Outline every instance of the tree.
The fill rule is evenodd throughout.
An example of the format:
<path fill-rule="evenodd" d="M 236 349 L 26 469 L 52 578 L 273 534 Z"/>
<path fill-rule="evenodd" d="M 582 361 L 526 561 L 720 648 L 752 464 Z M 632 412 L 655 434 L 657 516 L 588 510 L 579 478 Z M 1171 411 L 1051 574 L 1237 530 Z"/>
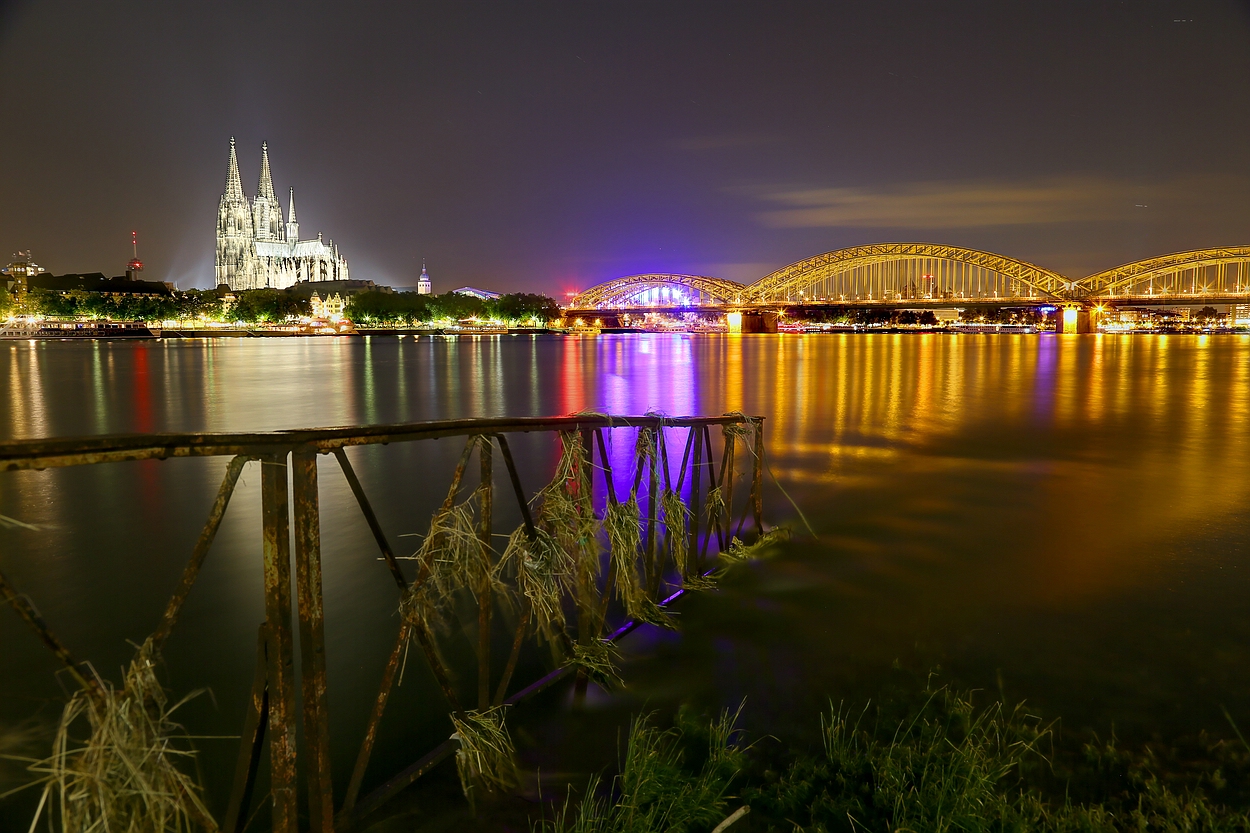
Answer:
<path fill-rule="evenodd" d="M 462 295 L 452 292 L 441 295 L 426 296 L 431 302 L 432 319 L 445 319 L 454 321 L 483 316 L 486 310 L 485 302 L 472 296 Z"/>
<path fill-rule="evenodd" d="M 512 323 L 528 320 L 534 320 L 544 323 L 561 317 L 562 312 L 558 304 L 554 299 L 540 294 L 522 293 L 505 294 L 496 299 L 485 302 L 486 313 L 491 317 Z"/>
<path fill-rule="evenodd" d="M 232 319 L 252 323 L 276 323 L 285 321 L 293 317 L 311 314 L 311 305 L 308 299 L 298 298 L 286 291 L 273 289 L 257 289 L 238 292 L 235 303 L 227 315 Z"/>
<path fill-rule="evenodd" d="M 1205 322 L 1214 320 L 1218 318 L 1218 311 L 1213 307 L 1209 306 L 1205 306 L 1196 313 L 1195 318 L 1199 321 Z"/>
<path fill-rule="evenodd" d="M 933 311 L 929 310 L 925 310 L 920 314 L 918 322 L 920 325 L 927 326 L 936 326 L 939 324 L 939 320 Z"/>

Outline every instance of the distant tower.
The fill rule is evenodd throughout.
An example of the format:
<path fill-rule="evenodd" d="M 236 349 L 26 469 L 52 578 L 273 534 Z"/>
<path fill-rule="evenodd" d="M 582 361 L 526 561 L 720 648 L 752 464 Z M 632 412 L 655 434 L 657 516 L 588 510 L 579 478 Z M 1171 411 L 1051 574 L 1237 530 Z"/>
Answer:
<path fill-rule="evenodd" d="M 418 280 L 417 291 L 419 295 L 428 295 L 432 294 L 432 284 L 431 279 L 427 272 L 424 260 L 423 261 L 422 270 Z"/>
<path fill-rule="evenodd" d="M 144 269 L 142 261 L 138 258 L 137 251 L 137 231 L 132 231 L 132 243 L 133 259 L 127 264 L 126 276 L 128 280 L 138 280 L 138 273 Z"/>
<path fill-rule="evenodd" d="M 257 195 L 252 204 L 254 238 L 259 241 L 270 240 L 280 241 L 285 239 L 280 206 L 273 188 L 267 151 L 267 142 L 262 142 L 262 163 Z"/>
<path fill-rule="evenodd" d="M 293 243 L 299 241 L 299 229 L 294 202 L 293 187 L 290 190 L 290 197 L 288 215 L 288 220 L 286 226 L 286 241 Z"/>
<path fill-rule="evenodd" d="M 250 205 L 243 192 L 235 148 L 235 139 L 231 137 L 226 187 L 219 204 L 215 266 L 216 285 L 228 285 L 233 288 L 252 288 L 255 280 L 255 260 L 253 248 L 253 219 Z"/>

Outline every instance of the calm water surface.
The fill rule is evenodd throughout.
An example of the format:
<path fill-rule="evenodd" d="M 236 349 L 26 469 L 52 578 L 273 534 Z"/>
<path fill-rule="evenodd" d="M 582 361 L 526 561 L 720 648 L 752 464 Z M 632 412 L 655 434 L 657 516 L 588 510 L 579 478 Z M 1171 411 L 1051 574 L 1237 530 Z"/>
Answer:
<path fill-rule="evenodd" d="M 1250 476 L 1250 340 L 1243 337 L 935 335 L 647 336 L 533 337 L 0 344 L 0 439 L 146 431 L 242 431 L 479 416 L 561 415 L 585 409 L 621 413 L 717 414 L 734 409 L 765 416 L 773 472 L 818 533 L 818 542 L 795 541 L 773 560 L 739 571 L 720 592 L 685 600 L 680 635 L 640 632 L 629 645 L 629 692 L 590 704 L 604 718 L 688 700 L 714 707 L 747 699 L 747 725 L 778 734 L 809 732 L 827 700 L 875 695 L 898 667 L 1028 700 L 1067 725 L 1141 738 L 1227 730 L 1221 707 L 1250 726 Z M 71 648 L 111 674 L 154 626 L 194 541 L 226 464 L 223 459 L 130 463 L 0 475 L 0 513 L 39 528 L 0 527 L 0 567 L 28 594 Z M 249 468 L 167 653 L 169 686 L 177 693 L 210 686 L 186 711 L 185 720 L 207 734 L 237 732 L 263 612 L 259 565 L 259 474 Z M 322 462 L 323 544 L 336 780 L 341 792 L 394 629 L 395 594 L 341 478 Z M 430 501 L 441 496 L 460 444 L 442 441 L 351 451 L 384 524 L 393 536 L 423 532 Z M 62 684 L 44 651 L 10 613 L 0 616 L 0 721 L 53 720 Z M 370 783 L 413 760 L 446 730 L 422 709 L 439 696 L 415 662 L 393 703 Z M 554 720 L 518 734 L 523 753 L 552 766 L 598 768 L 615 756 L 615 746 L 567 752 Z M 205 740 L 204 773 L 216 803 L 223 802 L 236 745 Z M 531 492 L 550 474 L 551 449 L 536 440 L 518 448 Z M 772 521 L 798 522 L 784 495 L 770 486 L 765 511 Z M 0 827 L 26 812 L 20 800 L 0 804 Z"/>

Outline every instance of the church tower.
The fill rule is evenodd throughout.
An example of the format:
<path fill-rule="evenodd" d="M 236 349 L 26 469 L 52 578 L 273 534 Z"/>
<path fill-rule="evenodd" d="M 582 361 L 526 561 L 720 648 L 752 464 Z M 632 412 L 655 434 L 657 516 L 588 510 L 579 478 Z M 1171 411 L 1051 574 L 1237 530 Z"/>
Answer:
<path fill-rule="evenodd" d="M 419 295 L 428 295 L 432 294 L 432 282 L 423 259 L 422 270 L 418 280 L 417 291 Z"/>
<path fill-rule="evenodd" d="M 296 217 L 293 190 L 291 186 L 290 193 L 288 219 L 286 226 L 286 241 L 294 243 L 299 241 L 299 226 Z"/>
<path fill-rule="evenodd" d="M 219 204 L 215 266 L 216 285 L 225 284 L 237 289 L 253 287 L 255 279 L 252 254 L 254 233 L 252 213 L 242 188 L 235 147 L 235 139 L 231 137 L 226 187 Z"/>
<path fill-rule="evenodd" d="M 275 194 L 272 182 L 266 142 L 262 144 L 262 163 L 257 195 L 252 205 L 252 213 L 255 239 L 259 241 L 272 240 L 285 240 L 281 208 Z"/>

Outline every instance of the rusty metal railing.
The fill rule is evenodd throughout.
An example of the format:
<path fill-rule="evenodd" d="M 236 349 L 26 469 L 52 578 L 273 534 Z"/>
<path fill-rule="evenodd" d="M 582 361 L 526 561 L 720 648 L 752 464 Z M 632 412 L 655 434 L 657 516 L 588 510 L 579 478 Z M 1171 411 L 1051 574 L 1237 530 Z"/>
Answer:
<path fill-rule="evenodd" d="M 349 446 L 387 444 L 450 437 L 467 437 L 440 512 L 455 507 L 476 449 L 480 481 L 474 497 L 476 531 L 486 560 L 499 560 L 491 542 L 494 519 L 493 450 L 498 447 L 528 540 L 536 543 L 546 531 L 525 493 L 507 436 L 519 433 L 558 432 L 565 450 L 577 448 L 582 469 L 558 485 L 587 512 L 596 487 L 610 506 L 633 500 L 639 523 L 636 551 L 639 579 L 661 608 L 686 591 L 685 583 L 706 569 L 709 546 L 723 551 L 748 523 L 762 534 L 763 418 L 734 414 L 715 417 L 614 416 L 583 414 L 554 418 L 481 419 L 240 434 L 150 434 L 19 441 L 0 445 L 0 471 L 43 469 L 132 460 L 230 456 L 223 480 L 189 559 L 150 640 L 157 651 L 168 638 L 199 575 L 245 465 L 260 462 L 265 621 L 259 628 L 256 665 L 230 797 L 220 830 L 236 833 L 245 827 L 267 735 L 274 832 L 293 833 L 298 829 L 298 781 L 301 770 L 307 786 L 309 826 L 317 833 L 348 829 L 457 749 L 449 739 L 361 799 L 360 790 L 405 646 L 413 639 L 425 655 L 454 715 L 465 711 L 432 644 L 433 635 L 418 623 L 402 620 L 381 681 L 347 789 L 336 809 L 331 773 L 321 575 L 318 455 L 333 455 L 347 482 L 403 601 L 428 579 L 434 564 L 421 562 L 416 579 L 409 581 L 345 451 Z M 490 651 L 492 592 L 488 583 L 479 601 L 477 709 L 519 703 L 567 676 L 577 674 L 576 692 L 584 693 L 588 675 L 575 665 L 565 665 L 509 695 L 508 691 L 531 611 L 524 609 L 508 659 L 494 686 Z M 70 652 L 27 599 L 0 572 L 0 595 L 50 648 L 84 690 L 100 685 L 92 670 Z M 640 623 L 629 619 L 606 631 L 608 603 L 613 596 L 615 561 L 592 604 L 578 603 L 577 641 L 620 638 Z M 648 436 L 650 452 L 638 457 L 627 497 L 618 496 L 604 433 L 623 428 Z M 749 494 L 736 503 L 734 485 L 739 443 L 750 455 Z M 678 530 L 656 496 L 678 494 L 689 512 Z M 690 555 L 685 565 L 666 560 L 657 525 L 663 510 L 666 546 Z M 675 482 L 668 452 L 669 436 L 686 435 Z M 720 426 L 723 439 L 718 466 L 710 429 Z M 294 627 L 298 627 L 301 658 L 298 680 L 294 660 Z M 296 737 L 300 722 L 305 742 L 302 760 L 297 760 Z M 561 630 L 556 634 L 570 652 L 574 638 Z M 291 623 L 293 587 L 297 623 Z M 742 505 L 735 527 L 735 503 Z"/>

